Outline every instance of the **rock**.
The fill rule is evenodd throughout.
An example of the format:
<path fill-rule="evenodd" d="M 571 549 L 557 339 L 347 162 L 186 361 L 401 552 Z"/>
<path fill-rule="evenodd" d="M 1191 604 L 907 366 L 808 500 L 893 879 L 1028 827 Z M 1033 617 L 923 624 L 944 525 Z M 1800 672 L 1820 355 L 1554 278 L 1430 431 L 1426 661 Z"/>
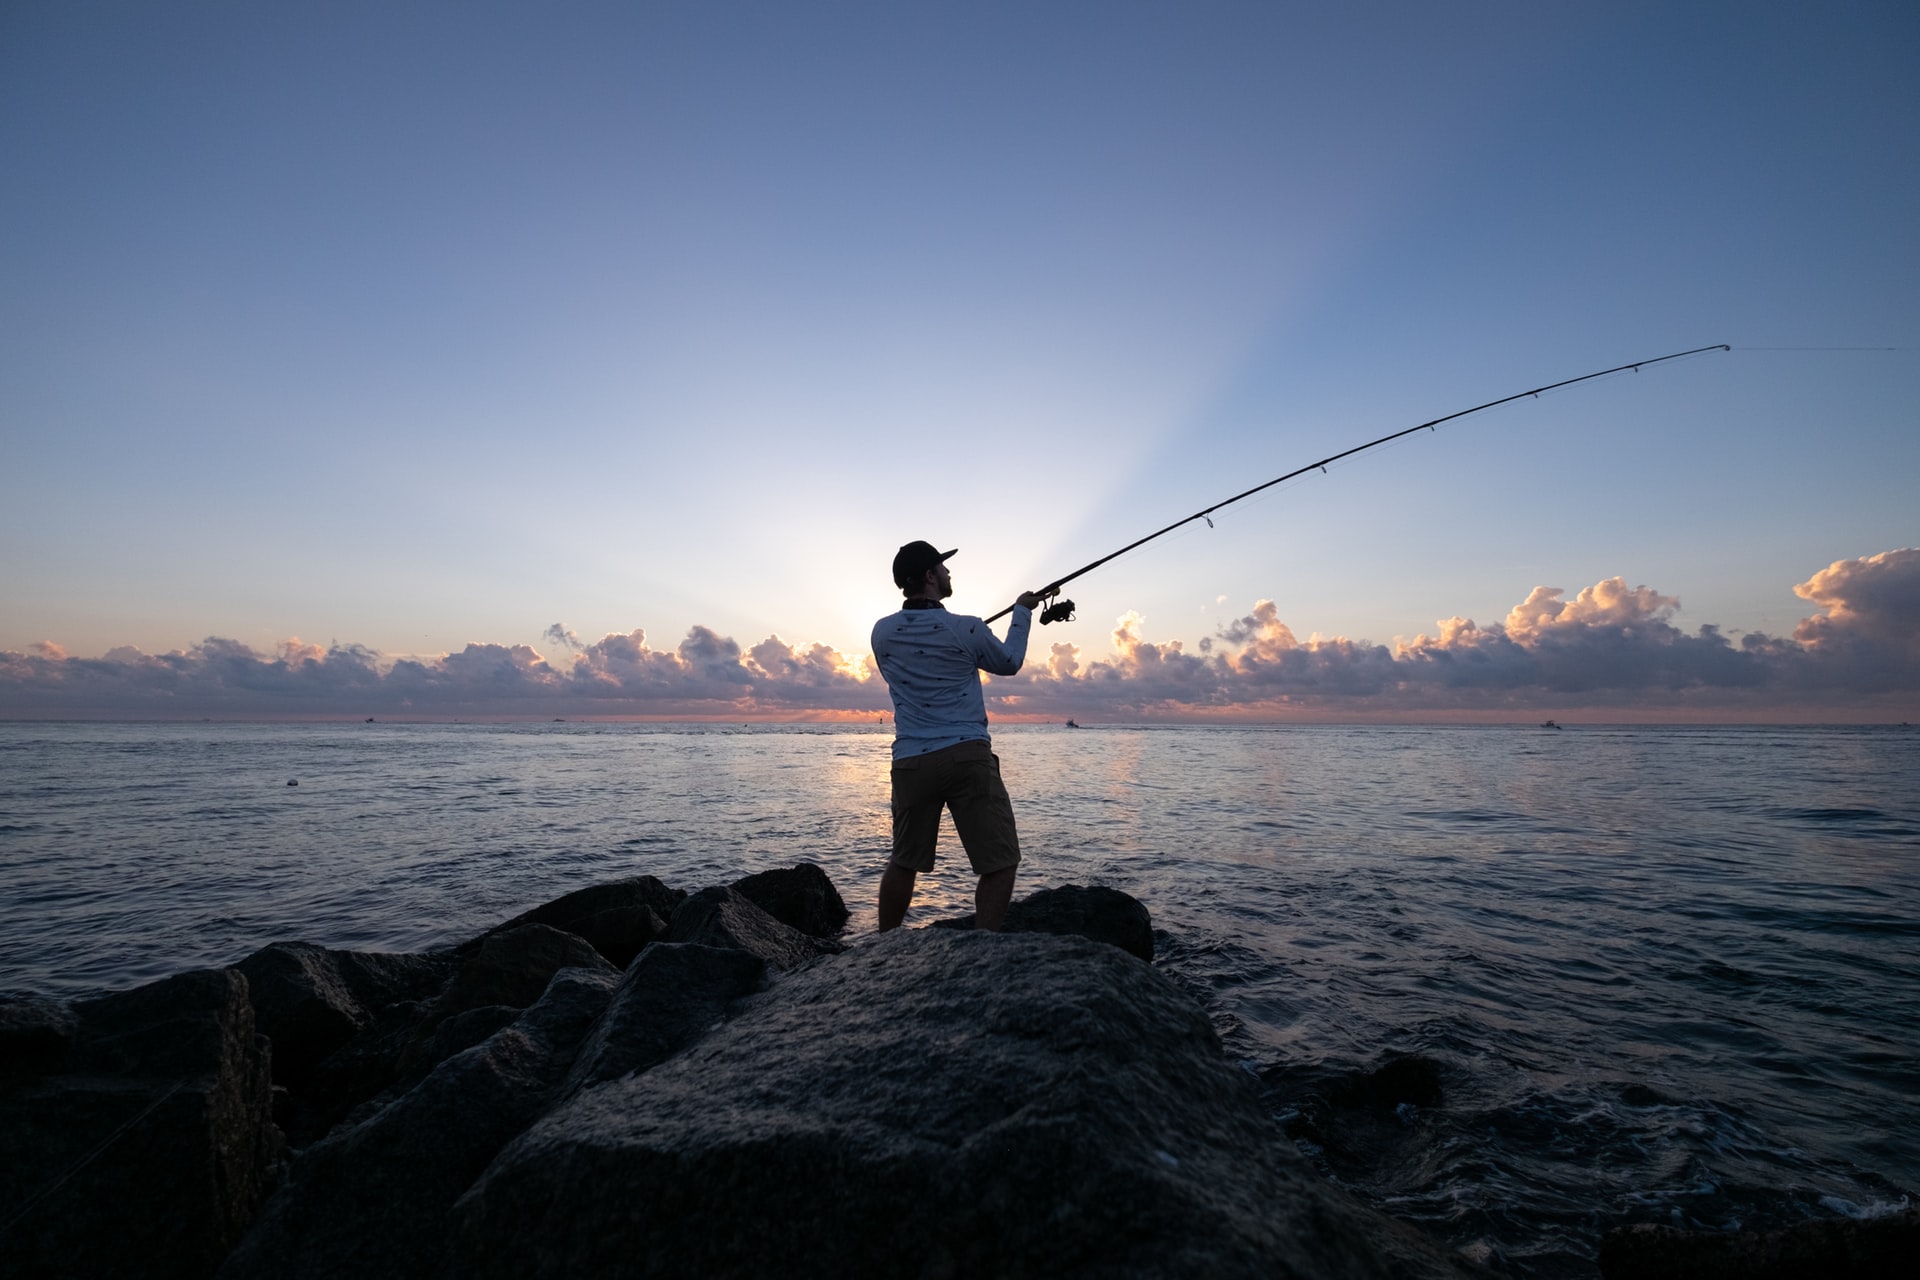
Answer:
<path fill-rule="evenodd" d="M 652 1068 L 699 1039 L 725 1019 L 732 1003 L 763 988 L 767 964 L 757 956 L 739 949 L 710 947 L 691 943 L 658 943 L 648 947 L 627 970 L 603 1018 L 583 1044 L 562 1092 L 569 1095 L 593 1084 Z"/>
<path fill-rule="evenodd" d="M 649 906 L 611 908 L 573 922 L 568 930 L 587 940 L 615 969 L 624 969 L 647 944 L 666 936 L 667 926 L 662 916 Z"/>
<path fill-rule="evenodd" d="M 434 1066 L 455 1054 L 486 1040 L 499 1030 L 518 1020 L 525 1010 L 508 1005 L 485 1005 L 456 1014 L 439 1023 L 425 1039 L 413 1042 L 402 1061 L 400 1074 L 424 1076 Z"/>
<path fill-rule="evenodd" d="M 802 863 L 790 868 L 764 871 L 740 879 L 730 886 L 779 921 L 801 932 L 817 938 L 833 938 L 842 931 L 851 916 L 841 896 L 822 868 L 812 863 Z"/>
<path fill-rule="evenodd" d="M 354 1109 L 392 1086 L 402 1076 L 402 1062 L 420 1039 L 429 1010 L 428 1004 L 401 1002 L 383 1009 L 356 1037 L 315 1064 L 299 1090 L 285 1092 L 275 1114 L 291 1145 L 303 1147 L 322 1137 Z"/>
<path fill-rule="evenodd" d="M 439 1274 L 446 1249 L 446 1212 L 501 1147 L 535 1118 L 571 1062 L 581 1039 L 606 1007 L 617 981 L 604 964 L 598 969 L 562 968 L 536 1003 L 487 1039 L 442 1061 L 418 1084 L 353 1127 L 337 1131 L 301 1154 L 282 1186 L 220 1273 L 223 1280 L 251 1277 L 427 1277 Z"/>
<path fill-rule="evenodd" d="M 297 1088 L 303 1083 L 319 1060 L 354 1038 L 369 1016 L 338 971 L 328 950 L 303 942 L 275 943 L 252 954 L 235 966 L 247 977 L 257 1028 L 274 1044 L 273 1071 L 275 1082 Z"/>
<path fill-rule="evenodd" d="M 613 974 L 616 969 L 581 937 L 537 922 L 487 934 L 464 956 L 458 972 L 430 1009 L 425 1031 L 456 1014 L 491 1004 L 526 1008 L 542 996 L 555 972 L 571 966 Z"/>
<path fill-rule="evenodd" d="M 28 1078 L 57 1071 L 64 1062 L 71 1047 L 78 1024 L 70 1006 L 61 1002 L 30 996 L 0 996 L 0 1082 Z"/>
<path fill-rule="evenodd" d="M 776 971 L 790 971 L 819 957 L 838 953 L 844 948 L 832 940 L 812 937 L 779 921 L 734 889 L 716 886 L 693 894 L 680 905 L 670 922 L 666 941 L 745 950 L 759 957 Z"/>
<path fill-rule="evenodd" d="M 1102 886 L 1068 886 L 1038 891 L 1011 904 L 1001 930 L 1010 933 L 1044 933 L 1079 936 L 1111 944 L 1149 963 L 1155 954 L 1151 916 L 1144 904 L 1120 891 Z M 973 916 L 934 921 L 933 928 L 972 929 Z"/>
<path fill-rule="evenodd" d="M 297 941 L 271 944 L 247 957 L 236 967 L 247 976 L 258 1028 L 272 1041 L 274 1080 L 286 1088 L 276 1109 L 276 1120 L 297 1146 L 317 1138 L 357 1104 L 392 1084 L 400 1057 L 427 1009 L 419 1000 L 436 995 L 447 984 L 458 964 L 451 956 L 339 951 Z"/>
<path fill-rule="evenodd" d="M 783 979 L 736 1018 L 654 1070 L 592 1087 L 553 1111 L 507 1147 L 455 1207 L 450 1274 L 480 1277 L 678 1275 L 833 1277 L 852 1275 L 1378 1277 L 1470 1274 L 1423 1236 L 1351 1201 L 1312 1172 L 1271 1124 L 1249 1076 L 1226 1061 L 1207 1015 L 1160 974 L 1107 946 L 1071 937 L 903 929 Z"/>
<path fill-rule="evenodd" d="M 0 1087 L 0 1252 L 8 1276 L 136 1275 L 158 1277 L 207 1276 L 244 1231 L 280 1164 L 280 1134 L 272 1123 L 268 1042 L 256 1033 L 244 975 L 230 969 L 188 972 L 136 989 L 74 1004 L 70 1044 L 56 1073 Z"/>
<path fill-rule="evenodd" d="M 318 1063 L 357 1035 L 382 1008 L 436 991 L 451 975 L 455 964 L 450 957 L 336 951 L 299 941 L 275 943 L 248 956 L 236 966 L 247 978 L 258 1029 L 273 1042 L 274 1081 L 296 1091 L 305 1086 Z"/>
<path fill-rule="evenodd" d="M 453 976 L 431 1000 L 393 1000 L 380 1007 L 348 1041 L 289 1079 L 289 1090 L 279 1111 L 279 1121 L 295 1147 L 313 1143 L 382 1094 L 418 1082 L 443 1058 L 482 1040 L 541 997 L 554 973 L 570 965 L 614 975 L 615 969 L 584 939 L 543 925 L 529 924 L 484 936 L 459 956 L 410 957 L 431 960 L 441 976 L 453 969 Z M 321 975 L 338 974 L 337 987 L 363 990 L 369 1003 L 400 992 L 432 991 L 432 984 L 418 975 L 399 982 L 394 966 L 371 963 L 377 954 L 324 952 Z M 344 1014 L 365 1006 L 358 1000 L 335 1006 Z"/>
<path fill-rule="evenodd" d="M 1913 1275 L 1915 1255 L 1920 1255 L 1920 1209 L 1875 1218 L 1818 1220 L 1771 1232 L 1710 1232 L 1648 1224 L 1612 1229 L 1603 1240 L 1598 1258 L 1606 1280 L 1797 1280 L 1810 1276 L 1829 1280 L 1892 1280 Z"/>
<path fill-rule="evenodd" d="M 457 962 L 459 971 L 431 1003 L 397 1002 L 386 1006 L 361 1033 L 315 1065 L 301 1087 L 291 1092 L 280 1112 L 283 1127 L 297 1147 L 310 1144 L 392 1092 L 412 1087 L 446 1058 L 488 1038 L 543 996 L 554 974 L 569 967 L 598 972 L 611 980 L 617 975 L 612 965 L 581 937 L 535 923 L 483 936 Z"/>
<path fill-rule="evenodd" d="M 443 988 L 458 968 L 458 960 L 450 953 L 398 953 L 355 951 L 330 951 L 341 978 L 364 1009 L 377 1012 L 397 1002 L 411 1002 L 431 997 Z"/>
<path fill-rule="evenodd" d="M 671 888 L 653 876 L 640 875 L 572 892 L 511 919 L 459 948 L 463 954 L 476 948 L 489 937 L 531 924 L 540 924 L 585 938 L 616 968 L 624 969 L 645 945 L 664 934 L 664 925 L 687 895 L 684 891 Z"/>

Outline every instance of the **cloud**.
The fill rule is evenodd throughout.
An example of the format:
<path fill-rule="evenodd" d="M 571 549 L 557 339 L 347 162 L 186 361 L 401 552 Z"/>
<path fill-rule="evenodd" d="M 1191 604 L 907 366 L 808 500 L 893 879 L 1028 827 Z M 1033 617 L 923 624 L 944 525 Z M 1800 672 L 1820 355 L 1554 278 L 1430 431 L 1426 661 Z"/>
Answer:
<path fill-rule="evenodd" d="M 1920 714 L 1920 548 L 1831 563 L 1793 590 L 1818 609 L 1785 638 L 1752 633 L 1733 641 L 1709 624 L 1688 632 L 1674 622 L 1680 600 L 1615 576 L 1582 589 L 1536 586 L 1497 623 L 1454 617 L 1438 622 L 1436 633 L 1384 644 L 1311 634 L 1303 641 L 1268 599 L 1189 648 L 1180 640 L 1155 641 L 1137 612 L 1118 617 L 1103 653 L 1036 636 L 1023 672 L 988 683 L 988 703 L 996 715 L 1086 719 L 1510 717 L 1582 709 L 1612 718 L 1885 719 Z M 388 660 L 363 646 L 286 641 L 267 653 L 219 636 L 164 655 L 120 647 L 98 658 L 75 657 L 50 640 L 21 653 L 0 651 L 0 715 L 12 717 L 584 716 L 682 718 L 869 716 L 891 708 L 870 658 L 771 636 L 749 647 L 700 625 L 670 648 L 654 648 L 640 629 L 588 643 L 556 622 L 542 637 L 552 656 L 523 644 L 474 643 L 440 657 Z"/>
<path fill-rule="evenodd" d="M 576 633 L 566 628 L 560 622 L 554 622 L 542 634 L 542 639 L 559 647 L 566 648 L 577 652 L 585 648 L 585 644 L 580 639 Z"/>
<path fill-rule="evenodd" d="M 1920 662 L 1920 549 L 1902 549 L 1854 560 L 1837 561 L 1794 588 L 1796 594 L 1820 607 L 1824 611 L 1803 621 L 1795 630 L 1794 641 L 1827 669 L 1847 668 L 1856 679 L 1869 678 L 1882 682 L 1880 687 L 1898 688 Z"/>
<path fill-rule="evenodd" d="M 1179 642 L 1152 643 L 1136 613 L 1118 619 L 1107 657 L 1056 644 L 1049 659 L 991 687 L 1003 711 L 1062 716 L 1128 718 L 1234 716 L 1243 718 L 1516 715 L 1536 709 L 1590 709 L 1617 718 L 1888 718 L 1920 708 L 1920 549 L 1836 562 L 1794 590 L 1824 611 L 1802 622 L 1791 640 L 1749 633 L 1736 644 L 1710 624 L 1688 633 L 1673 622 L 1680 600 L 1616 576 L 1580 590 L 1570 601 L 1561 587 L 1537 586 L 1497 624 L 1456 617 L 1439 622 L 1437 634 L 1384 645 L 1314 634 L 1303 642 L 1266 599 L 1188 652 Z"/>

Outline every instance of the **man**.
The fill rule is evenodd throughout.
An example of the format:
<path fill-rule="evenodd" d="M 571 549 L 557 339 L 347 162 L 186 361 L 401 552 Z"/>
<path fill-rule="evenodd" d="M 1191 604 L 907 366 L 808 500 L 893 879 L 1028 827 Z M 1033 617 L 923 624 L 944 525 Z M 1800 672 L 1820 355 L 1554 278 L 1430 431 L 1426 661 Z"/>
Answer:
<path fill-rule="evenodd" d="M 905 596 L 903 608 L 875 624 L 870 645 L 895 707 L 892 779 L 892 854 L 881 881 L 877 906 L 881 932 L 900 926 L 913 896 L 917 873 L 932 871 L 941 810 L 950 810 L 963 847 L 977 876 L 975 928 L 999 930 L 1010 902 L 1020 854 L 1011 803 L 991 747 L 979 671 L 1011 676 L 1022 667 L 1036 596 L 1023 592 L 1013 610 L 1004 645 L 980 618 L 948 613 L 941 602 L 953 593 L 946 562 L 956 551 L 940 552 L 924 540 L 902 545 L 893 562 L 893 579 Z"/>

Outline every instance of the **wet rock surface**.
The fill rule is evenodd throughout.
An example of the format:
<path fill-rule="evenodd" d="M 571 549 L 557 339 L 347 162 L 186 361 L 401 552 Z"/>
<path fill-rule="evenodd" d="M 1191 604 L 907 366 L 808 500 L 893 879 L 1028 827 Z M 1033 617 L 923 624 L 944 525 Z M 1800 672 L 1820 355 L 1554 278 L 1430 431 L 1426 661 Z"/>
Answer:
<path fill-rule="evenodd" d="M 793 867 L 762 872 L 735 881 L 730 887 L 782 923 L 812 937 L 825 939 L 837 936 L 847 924 L 850 914 L 840 894 L 822 869 L 816 865 L 803 863 Z"/>
<path fill-rule="evenodd" d="M 20 997 L 0 997 L 0 1083 L 9 1079 L 28 1078 L 57 1070 L 71 1048 L 78 1024 L 71 1007 L 64 1002 L 26 996 Z"/>
<path fill-rule="evenodd" d="M 785 973 L 820 957 L 841 952 L 841 944 L 830 939 L 817 938 L 781 922 L 734 888 L 721 887 L 704 890 L 689 897 L 676 911 L 667 935 L 668 941 L 747 951 L 763 960 L 771 968 Z"/>
<path fill-rule="evenodd" d="M 415 1086 L 304 1152 L 256 1225 L 220 1271 L 221 1277 L 433 1276 L 440 1271 L 445 1250 L 446 1211 L 501 1147 L 536 1117 L 571 1062 L 581 1039 L 606 1007 L 617 981 L 606 970 L 569 968 L 558 971 L 537 1003 L 482 1042 L 446 1058 Z"/>
<path fill-rule="evenodd" d="M 581 968 L 612 973 L 618 971 L 580 936 L 538 923 L 528 923 L 489 934 L 463 958 L 459 969 L 428 1010 L 426 1021 L 431 1028 L 460 1013 L 487 1006 L 528 1007 L 544 993 L 554 974 L 563 968 Z"/>
<path fill-rule="evenodd" d="M 1107 943 L 1150 963 L 1155 956 L 1151 918 L 1144 905 L 1122 892 L 1102 886 L 1070 885 L 1038 891 L 1010 904 L 1002 931 L 1012 933 L 1029 932 L 1079 936 Z M 972 915 L 933 922 L 936 928 L 973 929 Z"/>
<path fill-rule="evenodd" d="M 844 946 L 845 904 L 819 868 L 801 864 L 688 895 L 643 875 L 574 892 L 512 919 L 449 952 L 405 957 L 278 942 L 229 969 L 189 974 L 95 1001 L 0 1000 L 0 1251 L 8 1275 L 438 1276 L 455 1274 L 1038 1275 L 1442 1275 L 1463 1267 L 1418 1235 L 1350 1201 L 1301 1162 L 1260 1103 L 1254 1079 L 1224 1061 L 1206 1013 L 1147 965 L 1153 935 L 1145 907 L 1111 890 L 1076 887 L 1036 894 L 1013 906 L 1020 933 L 911 929 Z"/>
<path fill-rule="evenodd" d="M 282 1160 L 280 1132 L 272 1122 L 267 1042 L 256 1034 L 245 978 L 233 970 L 202 970 L 71 1006 L 65 1052 L 36 1060 L 50 1072 L 21 1070 L 0 1087 L 0 1269 L 10 1276 L 134 1275 L 164 1277 L 209 1275 L 250 1223 Z"/>
<path fill-rule="evenodd" d="M 1305 1167 L 1278 1138 L 1248 1076 L 1225 1061 L 1206 1014 L 1158 974 L 1107 946 L 1069 937 L 905 929 L 790 977 L 690 1049 L 648 1072 L 587 1089 L 513 1142 L 455 1208 L 454 1270 L 480 1276 L 626 1275 L 638 1258 L 655 1274 L 811 1275 L 892 1274 L 1031 1276 L 1442 1276 L 1466 1270 L 1420 1236 L 1348 1201 Z"/>
<path fill-rule="evenodd" d="M 274 1082 L 291 1086 L 304 1084 L 320 1061 L 355 1037 L 382 1010 L 400 1002 L 432 994 L 444 985 L 454 966 L 450 957 L 348 952 L 323 948 L 307 942 L 282 942 L 261 949 L 234 966 L 246 977 L 258 1030 L 274 1043 Z"/>
<path fill-rule="evenodd" d="M 541 924 L 583 938 L 617 969 L 624 969 L 646 944 L 660 937 L 678 905 L 687 897 L 686 891 L 669 887 L 651 875 L 640 875 L 578 890 L 515 917 L 457 949 L 462 954 L 477 948 L 493 935 L 508 932 L 529 924 Z"/>
<path fill-rule="evenodd" d="M 607 1010 L 580 1051 L 563 1092 L 570 1094 L 597 1083 L 651 1068 L 691 1044 L 724 1021 L 733 1003 L 763 988 L 768 974 L 766 962 L 745 951 L 688 943 L 661 943 L 648 947 L 623 976 Z"/>

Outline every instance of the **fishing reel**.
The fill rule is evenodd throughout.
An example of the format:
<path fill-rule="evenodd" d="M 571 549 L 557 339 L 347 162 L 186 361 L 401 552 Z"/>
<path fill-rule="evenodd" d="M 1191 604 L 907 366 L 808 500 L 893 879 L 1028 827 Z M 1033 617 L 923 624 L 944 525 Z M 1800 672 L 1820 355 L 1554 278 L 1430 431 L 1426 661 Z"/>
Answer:
<path fill-rule="evenodd" d="M 1058 598 L 1057 590 L 1042 599 L 1051 599 L 1055 602 L 1050 604 L 1041 612 L 1040 621 L 1043 625 L 1058 621 L 1063 622 L 1070 622 L 1074 620 L 1075 604 L 1071 599 Z"/>

